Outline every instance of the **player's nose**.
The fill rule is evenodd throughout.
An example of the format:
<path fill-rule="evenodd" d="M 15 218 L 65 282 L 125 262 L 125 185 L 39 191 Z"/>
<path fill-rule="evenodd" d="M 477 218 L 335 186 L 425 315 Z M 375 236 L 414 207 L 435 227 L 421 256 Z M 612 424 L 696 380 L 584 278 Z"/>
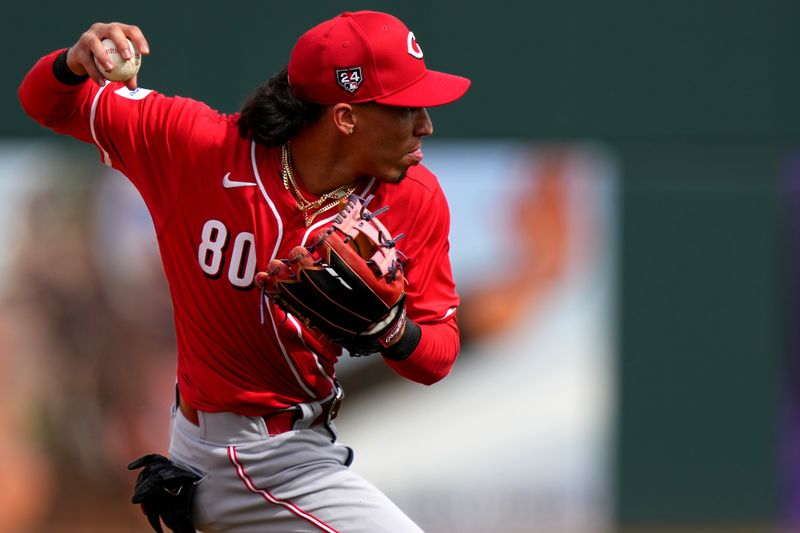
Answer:
<path fill-rule="evenodd" d="M 416 114 L 415 127 L 414 132 L 415 136 L 422 137 L 432 135 L 433 131 L 433 127 L 432 122 L 426 108 L 418 108 Z"/>

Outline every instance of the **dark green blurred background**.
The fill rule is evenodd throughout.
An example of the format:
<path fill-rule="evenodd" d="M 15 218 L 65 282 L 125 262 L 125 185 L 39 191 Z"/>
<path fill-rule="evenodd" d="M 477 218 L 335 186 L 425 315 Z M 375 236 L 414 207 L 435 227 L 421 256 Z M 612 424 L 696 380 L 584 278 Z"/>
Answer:
<path fill-rule="evenodd" d="M 16 86 L 35 59 L 52 48 L 71 45 L 94 20 L 120 20 L 140 25 L 149 39 L 152 55 L 145 58 L 139 84 L 204 100 L 221 111 L 235 111 L 253 88 L 285 63 L 294 40 L 310 25 L 348 8 L 389 10 L 407 22 L 423 47 L 428 67 L 470 76 L 474 87 L 459 104 L 431 111 L 439 138 L 516 138 L 546 141 L 590 140 L 609 146 L 621 164 L 620 286 L 616 478 L 616 518 L 628 528 L 664 523 L 668 532 L 690 524 L 761 527 L 778 522 L 781 512 L 780 416 L 783 380 L 785 323 L 783 245 L 794 236 L 786 235 L 781 190 L 784 170 L 800 139 L 800 111 L 797 105 L 800 3 L 793 1 L 696 1 L 426 2 L 118 2 L 87 0 L 79 3 L 15 3 L 4 8 L 0 44 L 3 50 L 0 137 L 55 137 L 25 117 L 15 97 Z"/>

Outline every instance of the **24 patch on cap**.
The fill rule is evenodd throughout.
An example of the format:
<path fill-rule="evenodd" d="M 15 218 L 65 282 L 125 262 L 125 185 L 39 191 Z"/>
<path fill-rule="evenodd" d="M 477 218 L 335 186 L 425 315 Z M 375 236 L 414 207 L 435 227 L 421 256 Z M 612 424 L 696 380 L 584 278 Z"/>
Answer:
<path fill-rule="evenodd" d="M 350 94 L 354 94 L 360 86 L 363 79 L 362 69 L 361 65 L 356 67 L 350 67 L 336 70 L 337 82 L 340 86 Z"/>

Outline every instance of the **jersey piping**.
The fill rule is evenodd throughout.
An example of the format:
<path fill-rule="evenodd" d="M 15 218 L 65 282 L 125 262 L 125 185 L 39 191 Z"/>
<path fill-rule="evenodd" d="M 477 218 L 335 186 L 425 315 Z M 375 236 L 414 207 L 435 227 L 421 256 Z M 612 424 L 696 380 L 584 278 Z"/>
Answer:
<path fill-rule="evenodd" d="M 277 236 L 273 250 L 270 255 L 270 261 L 275 258 L 283 239 L 283 222 L 274 203 L 267 192 L 260 175 L 258 168 L 256 157 L 256 145 L 255 141 L 251 141 L 251 162 L 255 178 L 261 193 L 270 208 L 276 221 L 277 227 Z M 297 382 L 306 394 L 313 398 L 316 397 L 313 391 L 302 378 L 293 360 L 289 355 L 280 336 L 275 319 L 272 308 L 268 300 L 263 303 L 266 305 L 275 336 L 283 357 L 290 369 Z M 317 354 L 312 351 L 313 356 L 317 367 L 320 367 Z M 258 297 L 267 299 L 266 294 L 262 294 Z"/>
<path fill-rule="evenodd" d="M 110 167 L 112 167 L 110 156 L 100 143 L 97 137 L 95 127 L 95 122 L 96 112 L 100 97 L 105 90 L 109 85 L 109 83 L 99 88 L 93 99 L 90 114 L 90 132 L 95 144 L 102 153 L 103 163 Z"/>

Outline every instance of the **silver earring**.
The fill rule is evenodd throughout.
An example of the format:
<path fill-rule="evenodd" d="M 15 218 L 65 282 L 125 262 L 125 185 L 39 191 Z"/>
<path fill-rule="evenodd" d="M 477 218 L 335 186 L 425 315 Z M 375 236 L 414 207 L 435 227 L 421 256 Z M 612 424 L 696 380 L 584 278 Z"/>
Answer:
<path fill-rule="evenodd" d="M 354 132 L 354 128 L 350 127 L 348 130 L 348 134 L 353 134 Z"/>

